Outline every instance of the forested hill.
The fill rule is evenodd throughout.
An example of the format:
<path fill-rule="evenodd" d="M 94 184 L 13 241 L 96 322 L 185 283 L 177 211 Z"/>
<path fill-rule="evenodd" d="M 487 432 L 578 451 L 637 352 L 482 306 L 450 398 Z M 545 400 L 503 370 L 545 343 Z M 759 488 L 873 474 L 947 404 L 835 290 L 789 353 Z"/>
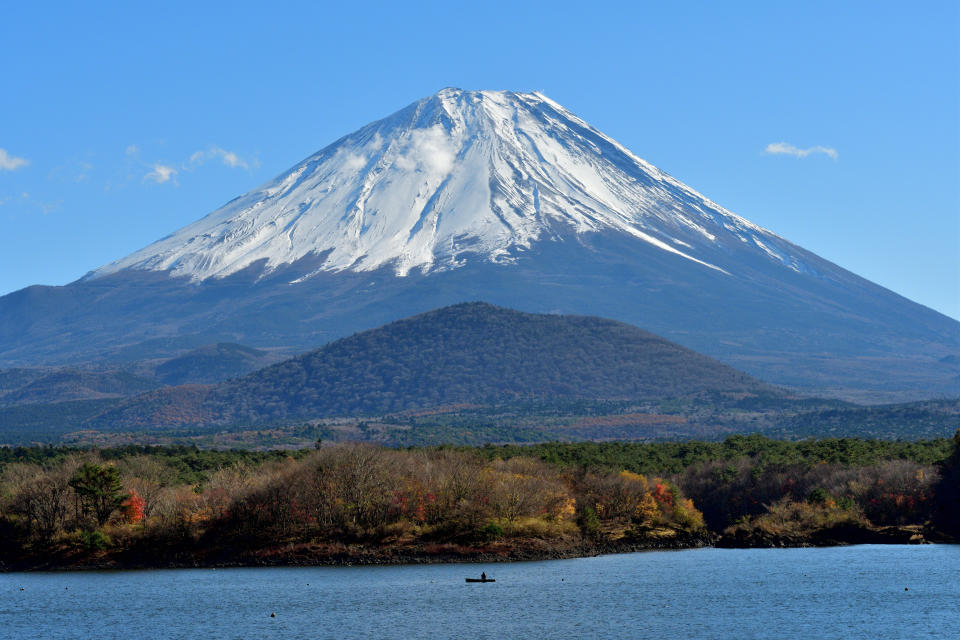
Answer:
<path fill-rule="evenodd" d="M 274 363 L 281 359 L 268 352 L 252 348 L 244 345 L 231 343 L 217 343 L 200 347 L 163 363 L 157 367 L 155 373 L 158 378 L 168 385 L 197 384 L 214 383 L 234 377 L 238 377 Z"/>
<path fill-rule="evenodd" d="M 728 366 L 645 331 L 623 323 L 594 317 L 527 314 L 483 303 L 464 303 L 429 312 L 344 338 L 309 353 L 260 370 L 245 377 L 190 395 L 202 405 L 184 406 L 183 394 L 164 390 L 130 402 L 96 420 L 99 427 L 140 426 L 196 423 L 198 419 L 211 423 L 257 423 L 341 415 L 375 414 L 454 404 L 499 404 L 528 399 L 574 399 L 636 401 L 721 393 L 778 395 L 780 391 Z M 182 405 L 184 420 L 172 419 L 171 402 Z M 165 415 L 158 425 L 156 416 Z"/>

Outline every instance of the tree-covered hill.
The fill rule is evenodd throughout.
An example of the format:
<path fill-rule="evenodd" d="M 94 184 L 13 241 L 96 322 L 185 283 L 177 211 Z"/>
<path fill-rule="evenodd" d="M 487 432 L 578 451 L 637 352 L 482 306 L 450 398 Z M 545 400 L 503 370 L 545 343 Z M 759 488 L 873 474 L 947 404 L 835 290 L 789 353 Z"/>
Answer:
<path fill-rule="evenodd" d="M 157 379 L 168 385 L 199 384 L 215 383 L 234 377 L 241 376 L 273 363 L 280 359 L 269 352 L 234 343 L 219 343 L 203 346 L 166 361 L 156 367 L 155 372 Z"/>
<path fill-rule="evenodd" d="M 21 385 L 6 391 L 0 391 L 0 407 L 9 406 L 56 403 L 61 402 L 114 398 L 142 393 L 159 387 L 160 383 L 153 379 L 123 371 L 91 371 L 67 369 L 54 370 L 31 376 L 24 374 L 16 377 L 25 382 Z M 11 370 L 6 378 L 15 379 L 14 374 L 21 370 Z"/>
<path fill-rule="evenodd" d="M 501 404 L 532 399 L 575 399 L 637 401 L 722 394 L 779 396 L 782 392 L 728 366 L 645 331 L 620 322 L 593 317 L 527 314 L 483 303 L 465 303 L 436 310 L 341 339 L 319 349 L 216 386 L 203 393 L 189 394 L 189 402 L 175 390 L 161 390 L 127 402 L 93 422 L 99 428 L 166 426 L 202 422 L 210 424 L 265 423 L 341 415 L 380 414 L 418 408 L 463 404 Z"/>

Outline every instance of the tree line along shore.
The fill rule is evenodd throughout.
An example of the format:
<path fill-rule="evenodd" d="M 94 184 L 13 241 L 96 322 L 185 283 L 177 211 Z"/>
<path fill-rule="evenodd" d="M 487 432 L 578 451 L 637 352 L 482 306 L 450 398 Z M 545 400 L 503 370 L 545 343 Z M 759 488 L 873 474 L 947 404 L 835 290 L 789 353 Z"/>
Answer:
<path fill-rule="evenodd" d="M 658 443 L 550 443 L 528 446 L 443 447 L 395 449 L 359 444 L 341 444 L 290 451 L 203 450 L 191 447 L 124 447 L 97 450 L 62 447 L 0 447 L 0 567 L 4 570 L 75 568 L 381 563 L 558 558 L 609 552 L 702 546 L 798 546 L 880 542 L 956 541 L 960 530 L 960 430 L 954 438 L 911 442 L 841 439 L 783 442 L 756 436 L 733 436 L 722 442 Z"/>

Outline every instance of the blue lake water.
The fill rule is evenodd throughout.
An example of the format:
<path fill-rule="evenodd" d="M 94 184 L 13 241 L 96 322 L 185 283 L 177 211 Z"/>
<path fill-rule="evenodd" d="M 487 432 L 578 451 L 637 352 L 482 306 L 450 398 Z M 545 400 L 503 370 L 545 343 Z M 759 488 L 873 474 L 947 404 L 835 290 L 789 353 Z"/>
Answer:
<path fill-rule="evenodd" d="M 960 545 L 900 546 L 863 546 L 819 549 L 739 550 L 709 549 L 615 555 L 571 560 L 481 565 L 218 569 L 0 574 L 0 639 L 243 638 L 618 638 L 802 638 L 807 639 L 960 638 Z M 491 584 L 466 584 L 465 579 L 483 571 L 498 581 Z"/>

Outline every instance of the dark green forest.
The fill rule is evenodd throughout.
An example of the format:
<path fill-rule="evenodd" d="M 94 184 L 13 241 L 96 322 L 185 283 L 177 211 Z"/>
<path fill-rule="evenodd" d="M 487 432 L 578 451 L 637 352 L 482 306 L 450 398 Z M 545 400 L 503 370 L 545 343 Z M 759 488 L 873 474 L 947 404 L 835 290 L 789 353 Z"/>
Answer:
<path fill-rule="evenodd" d="M 331 416 L 375 415 L 412 409 L 454 405 L 500 405 L 529 400 L 648 401 L 711 394 L 783 396 L 783 392 L 719 362 L 630 325 L 593 317 L 527 314 L 482 303 L 466 303 L 430 312 L 342 339 L 314 351 L 187 397 L 182 392 L 162 390 L 127 402 L 91 421 L 91 426 L 113 428 L 197 423 L 230 424 L 273 424 L 277 422 Z"/>

